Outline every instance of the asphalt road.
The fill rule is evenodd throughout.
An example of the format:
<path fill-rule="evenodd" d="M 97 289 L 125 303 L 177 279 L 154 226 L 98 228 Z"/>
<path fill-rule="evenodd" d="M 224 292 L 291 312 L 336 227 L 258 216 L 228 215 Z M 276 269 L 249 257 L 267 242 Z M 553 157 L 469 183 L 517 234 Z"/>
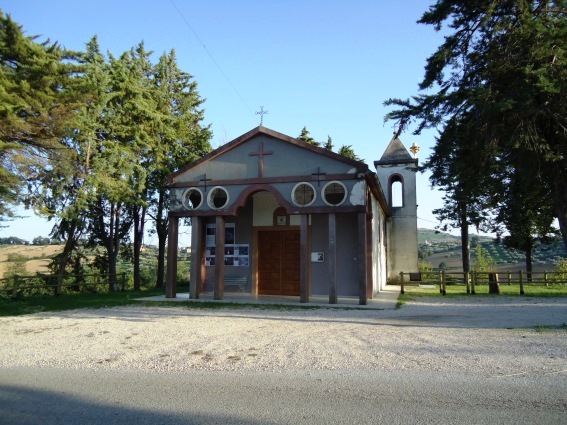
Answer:
<path fill-rule="evenodd" d="M 439 424 L 567 424 L 567 381 L 564 373 L 526 376 L 505 376 L 495 377 L 407 372 L 338 373 L 334 372 L 299 373 L 254 373 L 250 374 L 198 372 L 183 374 L 28 368 L 0 369 L 0 423 L 34 425 L 71 424 L 249 424 Z"/>

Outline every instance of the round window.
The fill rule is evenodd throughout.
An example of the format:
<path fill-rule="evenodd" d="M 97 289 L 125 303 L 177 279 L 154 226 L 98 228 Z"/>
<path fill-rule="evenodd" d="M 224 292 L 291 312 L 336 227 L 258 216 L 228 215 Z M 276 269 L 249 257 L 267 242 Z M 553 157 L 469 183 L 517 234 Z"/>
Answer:
<path fill-rule="evenodd" d="M 209 193 L 208 198 L 208 204 L 211 208 L 216 209 L 221 209 L 227 205 L 229 201 L 228 191 L 224 187 L 217 186 L 212 189 Z"/>
<path fill-rule="evenodd" d="M 307 183 L 299 183 L 292 189 L 292 199 L 294 203 L 299 206 L 309 206 L 315 201 L 316 197 L 316 193 L 314 188 L 311 184 Z"/>
<path fill-rule="evenodd" d="M 200 207 L 203 201 L 203 197 L 202 192 L 198 189 L 193 187 L 186 190 L 183 196 L 183 206 L 187 209 L 196 209 Z"/>
<path fill-rule="evenodd" d="M 345 185 L 342 183 L 337 181 L 333 181 L 328 183 L 323 187 L 322 194 L 323 199 L 328 205 L 335 206 L 341 205 L 345 200 L 347 196 L 347 191 Z"/>

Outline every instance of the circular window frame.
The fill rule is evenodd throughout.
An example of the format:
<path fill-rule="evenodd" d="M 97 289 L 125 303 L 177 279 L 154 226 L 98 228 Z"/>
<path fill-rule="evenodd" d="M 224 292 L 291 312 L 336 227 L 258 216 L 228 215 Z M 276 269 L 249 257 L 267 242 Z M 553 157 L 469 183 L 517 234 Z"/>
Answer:
<path fill-rule="evenodd" d="M 183 192 L 182 199 L 182 203 L 184 208 L 188 210 L 194 210 L 199 209 L 202 205 L 204 201 L 204 198 L 203 193 L 199 188 L 195 187 L 190 187 Z M 186 200 L 187 200 L 187 196 L 191 191 L 195 191 L 198 192 L 201 198 L 200 202 L 197 206 L 193 206 L 192 208 L 188 206 Z"/>
<path fill-rule="evenodd" d="M 230 196 L 228 190 L 224 187 L 220 186 L 219 186 L 212 187 L 207 196 L 207 203 L 210 208 L 216 210 L 221 210 L 227 206 L 229 204 L 230 200 Z M 216 190 L 221 190 L 225 192 L 226 196 L 226 201 L 222 206 L 218 207 L 214 205 L 212 198 L 213 194 Z"/>
<path fill-rule="evenodd" d="M 299 207 L 308 207 L 312 205 L 315 201 L 317 198 L 317 192 L 312 184 L 311 184 L 307 182 L 300 182 L 295 185 L 292 190 L 291 195 L 291 199 L 294 204 Z M 296 201 L 295 194 L 297 190 L 301 185 L 306 185 L 310 187 L 313 192 L 313 198 L 309 203 L 305 204 L 300 204 Z"/>
<path fill-rule="evenodd" d="M 321 191 L 321 196 L 324 202 L 328 205 L 334 207 L 342 205 L 346 200 L 348 196 L 348 190 L 345 184 L 340 181 L 328 181 L 323 187 Z M 325 194 L 325 190 L 332 184 L 337 184 L 341 186 L 344 190 L 344 195 L 342 200 L 338 203 L 334 204 L 328 201 Z"/>

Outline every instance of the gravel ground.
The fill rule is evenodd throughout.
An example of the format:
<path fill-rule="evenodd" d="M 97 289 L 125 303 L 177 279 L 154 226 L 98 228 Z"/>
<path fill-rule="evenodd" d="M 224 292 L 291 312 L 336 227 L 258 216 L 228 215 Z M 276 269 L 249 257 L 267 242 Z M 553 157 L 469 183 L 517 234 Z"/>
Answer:
<path fill-rule="evenodd" d="M 273 372 L 329 370 L 343 371 L 410 370 L 471 373 L 486 376 L 508 376 L 558 374 L 567 378 L 567 298 L 480 297 L 464 296 L 441 298 L 420 298 L 404 305 L 401 309 L 367 310 L 325 308 L 308 310 L 204 309 L 187 309 L 178 303 L 170 307 L 133 306 L 92 310 L 88 309 L 0 318 L 0 368 L 21 367 L 50 367 L 80 369 L 107 369 L 184 372 L 195 370 L 238 371 L 269 371 Z"/>

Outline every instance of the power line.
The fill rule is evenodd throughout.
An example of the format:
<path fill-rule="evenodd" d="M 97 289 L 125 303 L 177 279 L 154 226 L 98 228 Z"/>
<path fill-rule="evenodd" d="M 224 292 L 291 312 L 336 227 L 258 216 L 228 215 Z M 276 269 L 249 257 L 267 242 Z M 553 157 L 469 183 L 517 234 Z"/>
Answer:
<path fill-rule="evenodd" d="M 232 83 L 226 74 L 215 59 L 206 46 L 192 27 L 181 11 L 177 6 L 173 0 L 169 0 L 173 6 L 177 11 L 187 26 L 193 34 L 197 40 L 202 46 L 212 61 L 239 98 L 247 109 L 252 115 L 252 111 L 244 99 L 236 88 Z"/>
<path fill-rule="evenodd" d="M 437 225 L 441 223 L 437 222 L 436 222 L 420 218 L 421 217 L 416 217 L 420 220 L 428 222 L 433 224 L 437 224 Z"/>

